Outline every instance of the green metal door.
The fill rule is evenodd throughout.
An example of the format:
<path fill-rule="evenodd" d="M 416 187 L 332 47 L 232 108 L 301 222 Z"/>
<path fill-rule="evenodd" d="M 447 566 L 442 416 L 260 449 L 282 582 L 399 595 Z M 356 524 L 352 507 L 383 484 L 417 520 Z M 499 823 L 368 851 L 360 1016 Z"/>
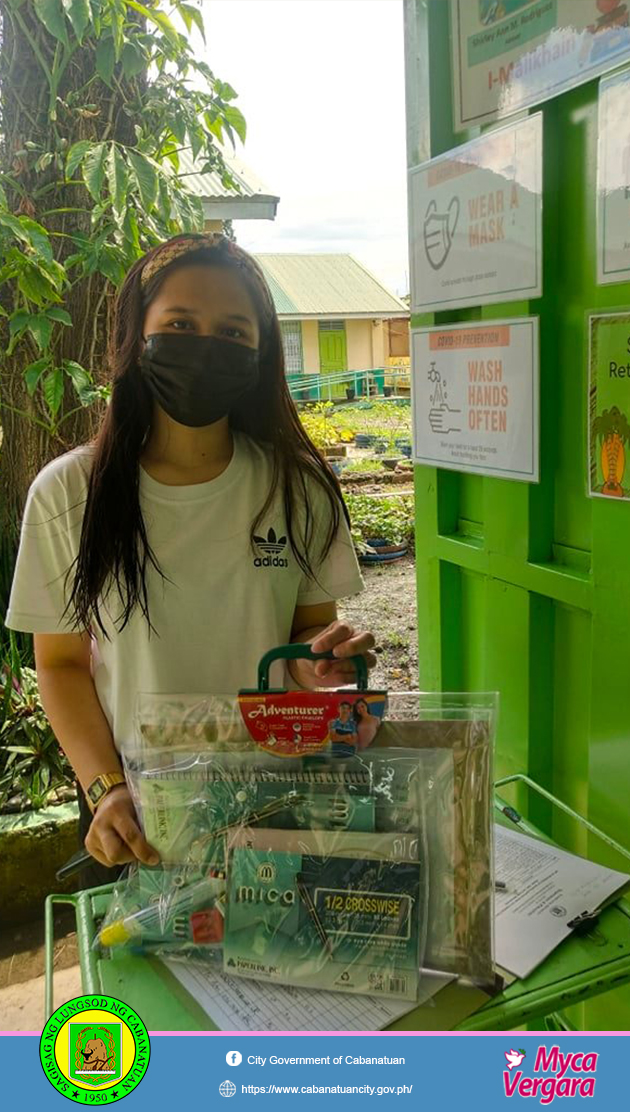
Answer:
<path fill-rule="evenodd" d="M 347 370 L 347 347 L 345 325 L 342 321 L 319 321 L 319 342 L 320 374 L 338 374 Z M 328 390 L 324 385 L 322 393 L 324 397 L 345 396 L 346 383 L 335 381 Z"/>
<path fill-rule="evenodd" d="M 629 305 L 628 285 L 596 285 L 597 79 L 530 110 L 544 112 L 543 187 L 543 298 L 412 317 L 412 327 L 534 314 L 540 316 L 540 484 L 534 485 L 416 466 L 417 578 L 421 688 L 428 690 L 498 690 L 501 699 L 495 775 L 525 771 L 624 845 L 630 846 L 630 681 L 626 651 L 630 621 L 630 506 L 613 500 L 587 498 L 587 312 Z M 407 83 L 408 166 L 413 166 L 471 139 L 479 130 L 453 133 L 449 4 L 405 0 Z M 580 1030 L 624 1030 L 630 1025 L 630 993 L 622 989 L 573 1011 L 570 1020 Z M 567 819 L 536 810 L 523 798 L 519 802 L 539 824 L 569 847 L 625 871 L 624 860 L 579 836 Z"/>

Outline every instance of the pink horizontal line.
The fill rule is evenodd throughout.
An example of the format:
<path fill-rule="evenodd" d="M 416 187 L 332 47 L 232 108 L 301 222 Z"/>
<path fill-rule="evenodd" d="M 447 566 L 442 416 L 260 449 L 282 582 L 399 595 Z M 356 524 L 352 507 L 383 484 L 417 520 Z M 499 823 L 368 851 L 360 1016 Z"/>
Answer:
<path fill-rule="evenodd" d="M 531 1031 L 523 1032 L 517 1029 L 493 1032 L 476 1031 L 472 1032 L 460 1031 L 304 1031 L 189 1031 L 151 1031 L 150 1036 L 186 1036 L 190 1037 L 207 1036 L 243 1036 L 247 1037 L 258 1036 L 382 1036 L 395 1037 L 399 1036 L 460 1037 L 506 1037 L 510 1034 L 517 1034 L 522 1037 L 544 1036 L 547 1040 L 558 1037 L 597 1036 L 628 1036 L 630 1031 L 575 1031 L 565 1032 Z"/>
<path fill-rule="evenodd" d="M 152 1031 L 148 1033 L 152 1036 L 190 1037 L 210 1036 L 229 1037 L 235 1036 L 256 1037 L 301 1036 L 387 1036 L 391 1037 L 404 1036 L 445 1037 L 505 1037 L 510 1034 L 518 1033 L 519 1037 L 528 1038 L 543 1035 L 547 1040 L 558 1037 L 583 1037 L 587 1036 L 608 1037 L 629 1036 L 630 1031 L 575 1031 L 563 1032 L 506 1030 L 502 1031 L 476 1031 L 472 1032 L 460 1031 L 297 1031 L 213 1031 L 198 1031 Z M 0 1031 L 0 1037 L 22 1037 L 29 1036 L 41 1037 L 41 1031 Z"/>

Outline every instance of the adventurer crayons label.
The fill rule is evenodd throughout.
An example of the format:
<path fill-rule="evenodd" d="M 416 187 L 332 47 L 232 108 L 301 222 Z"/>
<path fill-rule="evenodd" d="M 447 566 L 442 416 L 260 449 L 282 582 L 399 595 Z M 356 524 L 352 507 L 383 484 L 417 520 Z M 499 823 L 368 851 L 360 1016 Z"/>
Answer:
<path fill-rule="evenodd" d="M 125 1003 L 112 997 L 96 995 L 69 1000 L 55 1011 L 45 1025 L 40 1042 L 40 1058 L 46 1076 L 55 1089 L 70 1100 L 78 1103 L 91 1104 L 98 1100 L 99 1105 L 114 1103 L 132 1092 L 143 1078 L 149 1065 L 150 1047 L 148 1032 L 141 1018 Z"/>
<path fill-rule="evenodd" d="M 243 694 L 239 696 L 239 704 L 244 723 L 252 739 L 262 748 L 279 756 L 296 756 L 317 752 L 330 745 L 334 756 L 349 757 L 371 745 L 383 718 L 386 704 L 386 693 L 359 694 L 345 691 L 329 693 L 289 692 Z"/>

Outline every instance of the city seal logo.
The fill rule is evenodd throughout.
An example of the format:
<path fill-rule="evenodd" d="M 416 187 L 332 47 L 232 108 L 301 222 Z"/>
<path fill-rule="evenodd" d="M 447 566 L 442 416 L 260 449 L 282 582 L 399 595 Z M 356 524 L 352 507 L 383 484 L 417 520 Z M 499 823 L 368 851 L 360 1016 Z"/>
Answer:
<path fill-rule="evenodd" d="M 102 1086 L 112 1080 L 120 1080 L 122 1076 L 122 1023 L 118 1022 L 107 1025 L 82 1026 L 76 1023 L 69 1024 L 69 1074 L 72 1079 L 84 1080 L 93 1086 Z"/>
<path fill-rule="evenodd" d="M 47 1021 L 40 1040 L 40 1057 L 45 1074 L 55 1089 L 70 1100 L 85 1104 L 97 1100 L 102 1105 L 116 1102 L 135 1089 L 144 1076 L 149 1065 L 150 1047 L 148 1032 L 141 1018 L 125 1003 L 112 997 L 94 994 L 76 998 L 59 1007 Z"/>

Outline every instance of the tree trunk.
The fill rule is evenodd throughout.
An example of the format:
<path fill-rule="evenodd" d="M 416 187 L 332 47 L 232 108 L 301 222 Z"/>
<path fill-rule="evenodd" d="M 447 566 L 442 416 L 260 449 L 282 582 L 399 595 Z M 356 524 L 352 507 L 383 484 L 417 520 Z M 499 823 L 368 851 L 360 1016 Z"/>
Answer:
<path fill-rule="evenodd" d="M 16 215 L 26 213 L 44 225 L 51 235 L 54 257 L 61 263 L 77 250 L 69 236 L 78 231 L 90 235 L 90 211 L 94 203 L 85 186 L 59 184 L 63 177 L 54 160 L 45 172 L 35 172 L 32 159 L 16 156 L 27 141 L 37 143 L 41 150 L 65 153 L 79 140 L 101 141 L 114 139 L 126 144 L 134 144 L 133 120 L 121 110 L 132 94 L 121 75 L 111 90 L 98 79 L 80 92 L 96 72 L 94 43 L 88 40 L 74 54 L 59 85 L 56 122 L 50 119 L 50 92 L 46 76 L 29 40 L 5 8 L 0 46 L 0 169 L 18 179 L 21 189 L 6 188 L 9 207 Z M 29 397 L 24 383 L 23 370 L 41 354 L 30 337 L 20 343 L 12 356 L 0 355 L 0 413 L 3 437 L 0 453 L 0 527 L 3 546 L 15 547 L 19 531 L 19 523 L 28 487 L 38 472 L 49 460 L 94 437 L 102 416 L 103 404 L 81 409 L 63 423 L 58 436 L 51 437 L 47 431 L 13 410 L 41 417 L 40 403 Z M 111 283 L 98 273 L 74 285 L 63 302 L 73 321 L 72 328 L 57 326 L 51 347 L 57 364 L 71 358 L 90 371 L 98 384 L 107 381 L 105 353 L 107 331 L 115 292 Z M 29 3 L 20 7 L 20 14 L 43 57 L 52 68 L 56 43 L 36 18 Z M 80 405 L 68 378 L 59 418 Z M 6 319 L 0 317 L 0 352 L 6 352 L 8 331 Z M 16 309 L 6 289 L 0 292 L 0 301 L 7 312 Z M 87 210 L 81 212 L 51 213 L 64 208 Z"/>

